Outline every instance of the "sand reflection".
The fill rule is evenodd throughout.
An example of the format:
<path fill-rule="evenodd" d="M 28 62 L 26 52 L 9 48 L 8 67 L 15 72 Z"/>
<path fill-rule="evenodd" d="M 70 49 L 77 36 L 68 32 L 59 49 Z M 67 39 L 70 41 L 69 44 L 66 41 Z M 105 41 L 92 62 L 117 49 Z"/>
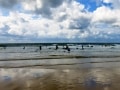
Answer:
<path fill-rule="evenodd" d="M 52 69 L 0 69 L 0 73 L 2 73 L 0 76 L 0 90 L 119 90 L 120 86 L 120 70 L 119 68 L 115 69 L 105 68 L 97 69 L 98 68 L 94 69 L 61 69 L 63 70 L 57 69 L 58 70 Z"/>

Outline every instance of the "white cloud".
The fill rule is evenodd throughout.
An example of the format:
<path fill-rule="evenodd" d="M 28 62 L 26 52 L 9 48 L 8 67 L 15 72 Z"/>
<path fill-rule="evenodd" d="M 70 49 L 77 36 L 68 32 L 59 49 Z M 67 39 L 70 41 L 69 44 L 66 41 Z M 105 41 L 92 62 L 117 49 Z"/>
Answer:
<path fill-rule="evenodd" d="M 0 35 L 5 36 L 5 35 L 12 36 L 24 37 L 27 40 L 26 38 L 33 39 L 33 38 L 40 39 L 55 39 L 53 38 L 62 39 L 66 39 L 70 40 L 75 39 L 85 40 L 87 38 L 92 38 L 94 39 L 95 37 L 102 38 L 108 38 L 113 35 L 118 35 L 120 32 L 119 33 L 120 25 L 120 16 L 119 18 L 120 13 L 120 9 L 118 8 L 111 9 L 111 8 L 104 6 L 98 7 L 93 13 L 86 10 L 84 5 L 74 0 L 57 0 L 59 1 L 51 0 L 24 0 L 18 1 L 11 0 L 14 2 L 9 5 L 9 8 L 8 5 L 7 5 L 9 1 L 4 1 L 0 0 L 0 5 L 1 7 L 9 9 L 9 11 L 9 15 L 4 15 L 2 12 L 2 8 L 0 11 Z M 15 11 L 17 10 L 11 10 L 10 8 L 12 8 L 20 3 L 22 6 L 21 10 Z M 104 3 L 113 3 L 113 0 L 103 0 Z M 15 38 L 14 37 L 9 39 L 14 41 Z M 114 3 L 116 2 L 115 0 Z"/>
<path fill-rule="evenodd" d="M 2 20 L 3 24 L 2 23 L 1 28 L 5 26 L 4 23 L 9 26 L 9 28 L 6 33 L 12 35 L 24 36 L 27 37 L 27 36 L 39 38 L 49 38 L 47 37 L 52 38 L 66 38 L 71 39 L 69 38 L 74 38 L 77 36 L 75 35 L 79 33 L 79 30 L 70 30 L 66 28 L 61 29 L 61 25 L 60 27 L 61 23 L 59 22 L 57 22 L 53 20 L 43 18 L 37 19 L 36 20 L 30 16 L 22 13 L 11 13 L 9 17 L 9 19 L 3 18 L 3 22 Z M 14 18 L 14 16 L 16 16 L 17 14 L 17 17 Z M 3 32 L 5 31 L 3 30 L 2 30 Z"/>
<path fill-rule="evenodd" d="M 104 3 L 111 3 L 114 9 L 115 8 L 120 9 L 120 0 L 103 0 Z"/>
<path fill-rule="evenodd" d="M 112 25 L 119 25 L 120 26 L 120 25 L 119 22 L 120 24 L 120 19 L 119 14 L 120 16 L 120 10 L 118 9 L 114 9 L 116 10 L 112 9 L 108 8 L 108 7 L 103 6 L 98 8 L 97 7 L 96 11 L 93 12 L 93 17 L 92 22 L 94 23 L 101 22 Z"/>
<path fill-rule="evenodd" d="M 51 19 L 44 17 L 40 16 L 42 15 L 37 15 L 37 18 L 35 17 L 36 15 L 24 13 L 16 12 L 10 12 L 10 15 L 6 17 L 7 16 L 3 16 L 1 17 L 2 21 L 1 27 L 4 27 L 5 25 L 5 24 L 9 26 L 9 28 L 6 33 L 11 35 L 15 35 L 27 37 L 45 38 L 62 38 L 66 39 L 83 38 L 87 37 L 88 34 L 86 30 L 85 32 L 84 29 L 87 29 L 90 23 L 90 17 L 91 19 L 90 13 L 84 10 L 84 5 L 81 4 L 75 1 L 72 1 L 68 2 L 67 0 L 63 3 L 61 1 L 61 5 L 57 8 L 53 8 L 51 11 Z M 41 3 L 37 0 L 33 2 L 30 3 L 33 5 L 35 3 Z M 56 6 L 55 6 L 51 4 L 53 3 L 49 2 L 51 7 L 57 7 L 59 4 Z M 36 6 L 36 4 L 32 8 L 30 6 L 32 5 L 28 6 L 31 8 L 28 8 L 32 10 L 34 9 L 31 9 Z M 43 1 L 41 2 L 46 4 L 46 2 Z M 28 5 L 28 3 L 24 6 Z M 86 24 L 84 23 L 87 22 Z"/>
<path fill-rule="evenodd" d="M 111 0 L 103 0 L 104 3 L 111 3 L 113 1 Z"/>
<path fill-rule="evenodd" d="M 112 9 L 108 7 L 102 6 L 100 7 L 98 7 L 93 13 L 93 15 L 90 29 L 91 35 L 95 37 L 96 38 L 101 38 L 108 39 L 108 40 L 115 39 L 116 37 L 116 41 L 120 34 L 120 19 L 119 14 L 120 16 L 120 10 L 118 9 Z"/>

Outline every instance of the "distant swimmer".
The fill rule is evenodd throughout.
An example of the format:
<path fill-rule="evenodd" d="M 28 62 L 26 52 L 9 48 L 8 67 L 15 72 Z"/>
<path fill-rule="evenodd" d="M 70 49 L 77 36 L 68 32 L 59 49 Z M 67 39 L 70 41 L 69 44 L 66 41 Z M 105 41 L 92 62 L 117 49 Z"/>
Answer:
<path fill-rule="evenodd" d="M 78 47 L 75 49 L 80 49 Z"/>
<path fill-rule="evenodd" d="M 42 46 L 39 46 L 39 49 L 42 50 Z"/>
<path fill-rule="evenodd" d="M 69 51 L 67 52 L 70 52 L 70 48 L 66 49 Z"/>
<path fill-rule="evenodd" d="M 70 52 L 70 49 L 68 45 L 67 44 L 65 49 L 69 52 Z"/>
<path fill-rule="evenodd" d="M 93 45 L 90 46 L 93 47 Z"/>
<path fill-rule="evenodd" d="M 59 48 L 57 44 L 55 50 L 57 50 Z"/>
<path fill-rule="evenodd" d="M 82 50 L 84 50 L 84 46 L 82 44 Z"/>
<path fill-rule="evenodd" d="M 25 49 L 25 46 L 22 48 Z"/>

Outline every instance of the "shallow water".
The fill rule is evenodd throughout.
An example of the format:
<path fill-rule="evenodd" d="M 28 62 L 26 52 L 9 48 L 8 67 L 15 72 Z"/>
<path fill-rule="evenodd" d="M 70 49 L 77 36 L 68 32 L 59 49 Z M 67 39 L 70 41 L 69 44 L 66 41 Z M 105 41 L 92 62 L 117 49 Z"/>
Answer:
<path fill-rule="evenodd" d="M 119 90 L 120 86 L 120 45 L 113 46 L 107 47 L 97 45 L 93 47 L 84 47 L 84 50 L 81 49 L 81 46 L 70 46 L 71 51 L 69 52 L 61 48 L 63 47 L 61 45 L 58 50 L 55 50 L 55 46 L 43 46 L 41 51 L 40 49 L 39 51 L 39 47 L 35 46 L 24 47 L 8 47 L 4 48 L 0 47 L 0 90 Z"/>

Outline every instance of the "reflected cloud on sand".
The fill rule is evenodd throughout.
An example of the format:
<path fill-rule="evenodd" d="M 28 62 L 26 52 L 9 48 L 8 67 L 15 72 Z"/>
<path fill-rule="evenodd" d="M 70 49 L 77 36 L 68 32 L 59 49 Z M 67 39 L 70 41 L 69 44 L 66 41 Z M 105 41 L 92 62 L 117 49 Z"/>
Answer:
<path fill-rule="evenodd" d="M 90 68 L 92 69 L 1 69 L 0 72 L 3 75 L 0 75 L 0 90 L 119 90 L 120 86 L 120 70 L 119 68 L 115 69 L 107 68 L 92 68 L 94 69 Z M 19 71 L 19 75 L 18 73 Z"/>

